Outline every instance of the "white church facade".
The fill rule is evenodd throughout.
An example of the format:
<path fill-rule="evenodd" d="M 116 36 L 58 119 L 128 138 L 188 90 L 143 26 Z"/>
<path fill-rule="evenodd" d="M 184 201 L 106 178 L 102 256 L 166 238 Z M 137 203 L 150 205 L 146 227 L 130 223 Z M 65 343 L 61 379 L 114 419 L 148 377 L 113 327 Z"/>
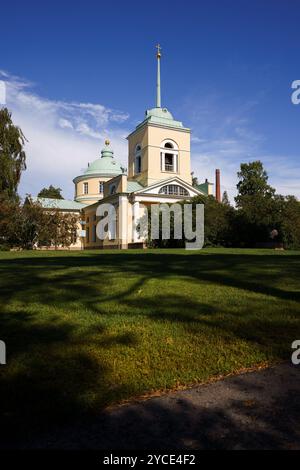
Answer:
<path fill-rule="evenodd" d="M 78 232 L 78 241 L 72 248 L 114 248 L 126 249 L 132 247 L 145 246 L 145 237 L 137 231 L 136 221 L 140 218 L 145 216 L 145 207 L 152 204 L 173 203 L 189 199 L 195 196 L 212 194 L 212 184 L 206 179 L 204 183 L 196 186 L 192 186 L 191 161 L 191 131 L 180 122 L 174 119 L 168 109 L 161 107 L 160 70 L 161 53 L 158 45 L 157 58 L 157 83 L 156 106 L 146 111 L 145 118 L 133 131 L 127 138 L 128 142 L 128 170 L 122 167 L 115 158 L 109 141 L 107 140 L 99 158 L 90 164 L 84 173 L 74 178 L 75 192 L 75 201 L 65 201 L 73 212 L 77 212 L 79 217 L 81 226 Z M 117 229 L 114 239 L 100 240 L 97 236 L 96 226 L 99 220 L 96 213 L 99 205 L 108 203 L 114 205 L 117 222 Z M 46 209 L 48 204 L 45 199 L 42 203 Z M 60 201 L 62 211 L 64 202 Z"/>

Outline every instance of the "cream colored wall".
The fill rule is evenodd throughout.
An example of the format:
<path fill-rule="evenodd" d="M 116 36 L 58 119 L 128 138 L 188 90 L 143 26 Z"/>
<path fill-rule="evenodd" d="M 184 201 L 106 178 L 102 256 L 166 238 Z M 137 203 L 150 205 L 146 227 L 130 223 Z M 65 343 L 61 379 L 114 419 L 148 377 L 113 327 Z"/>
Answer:
<path fill-rule="evenodd" d="M 210 183 L 208 185 L 208 195 L 213 195 L 213 185 L 214 184 Z"/>
<path fill-rule="evenodd" d="M 149 135 L 148 158 L 148 185 L 152 184 L 159 180 L 166 179 L 176 174 L 178 176 L 183 180 L 190 184 L 192 183 L 190 160 L 190 134 L 188 131 L 184 131 L 160 128 L 160 127 L 149 126 Z M 177 173 L 161 171 L 160 162 L 161 142 L 167 139 L 172 140 L 178 145 L 178 169 Z"/>
<path fill-rule="evenodd" d="M 148 137 L 148 130 L 147 125 L 143 127 L 129 136 L 128 141 L 128 177 L 135 180 L 139 181 L 143 184 L 146 184 L 147 179 L 148 161 L 147 157 Z M 142 151 L 141 156 L 142 154 L 142 160 L 141 158 L 142 166 L 140 175 L 135 175 L 134 171 L 135 157 L 135 151 L 137 145 L 141 145 Z"/>
<path fill-rule="evenodd" d="M 91 206 L 84 209 L 84 217 L 85 223 L 84 228 L 86 231 L 89 227 L 89 241 L 85 237 L 84 244 L 84 249 L 107 248 L 113 247 L 118 248 L 128 248 L 128 244 L 132 243 L 132 215 L 133 205 L 128 199 L 127 195 L 118 196 L 118 195 L 109 202 L 115 204 L 117 220 L 116 227 L 116 240 L 110 240 L 107 238 L 103 241 L 96 238 L 95 242 L 92 241 L 93 226 L 97 225 L 99 219 L 96 215 L 98 204 L 94 204 Z M 139 207 L 139 215 L 143 216 L 143 209 Z"/>
<path fill-rule="evenodd" d="M 96 238 L 96 241 L 92 241 L 93 227 L 96 226 L 99 220 L 96 216 L 96 211 L 99 204 L 94 204 L 91 206 L 84 209 L 85 229 L 89 228 L 89 240 L 84 239 L 84 249 L 92 249 L 111 248 L 126 249 L 131 244 L 138 243 L 142 244 L 146 242 L 147 234 L 144 234 L 145 236 L 138 237 L 137 231 L 133 225 L 133 214 L 135 213 L 137 217 L 136 223 L 139 224 L 139 220 L 147 216 L 146 208 L 148 205 L 149 211 L 152 204 L 158 204 L 164 202 L 173 203 L 178 202 L 178 198 L 154 198 L 149 195 L 140 196 L 133 201 L 126 195 L 118 195 L 108 200 L 115 205 L 117 218 L 116 231 L 116 237 L 113 241 L 108 238 L 102 241 Z"/>
<path fill-rule="evenodd" d="M 84 231 L 85 230 L 89 229 L 89 239 L 88 241 L 86 237 L 84 240 L 84 248 L 95 248 L 100 245 L 99 244 L 100 241 L 96 238 L 95 242 L 92 241 L 93 235 L 93 226 L 96 226 L 97 222 L 96 212 L 97 208 L 97 207 L 96 203 L 94 205 L 84 209 L 84 216 L 85 224 L 83 227 Z"/>
<path fill-rule="evenodd" d="M 121 175 L 117 176 L 108 180 L 104 186 L 104 197 L 111 195 L 110 188 L 111 188 L 113 184 L 116 188 L 116 193 L 126 192 L 127 190 L 127 177 L 126 173 Z"/>
<path fill-rule="evenodd" d="M 91 203 L 91 204 L 100 199 L 103 198 L 103 193 L 99 193 L 99 182 L 105 182 L 109 180 L 109 177 L 88 177 L 76 183 L 75 184 L 75 201 L 79 202 L 83 202 L 88 204 Z M 84 194 L 84 183 L 88 183 L 88 194 Z"/>
<path fill-rule="evenodd" d="M 155 126 L 147 124 L 142 128 L 128 137 L 128 149 L 129 153 L 128 168 L 128 174 L 130 178 L 133 178 L 145 185 L 148 186 L 160 180 L 166 179 L 174 175 L 178 176 L 191 185 L 192 182 L 190 160 L 190 132 L 186 130 L 180 130 Z M 178 172 L 169 172 L 161 171 L 160 152 L 161 154 L 161 143 L 166 139 L 173 140 L 178 146 Z M 135 148 L 139 143 L 142 148 L 142 172 L 138 175 L 134 175 Z"/>
<path fill-rule="evenodd" d="M 84 209 L 85 230 L 89 229 L 89 241 L 86 237 L 84 240 L 84 248 L 86 249 L 107 248 L 111 247 L 122 248 L 127 248 L 126 242 L 121 247 L 119 237 L 119 229 L 127 230 L 126 224 L 124 224 L 125 220 L 125 217 L 127 217 L 127 204 L 119 206 L 119 195 L 113 200 L 109 203 L 115 203 L 116 205 L 117 226 L 116 227 L 116 240 L 110 240 L 107 238 L 104 240 L 99 240 L 96 236 L 96 241 L 93 241 L 93 226 L 97 227 L 96 226 L 99 220 L 99 219 L 96 215 L 98 204 L 94 204 L 91 206 Z M 119 222 L 121 218 L 121 227 L 119 227 Z M 127 197 L 125 196 L 125 197 L 127 201 Z"/>

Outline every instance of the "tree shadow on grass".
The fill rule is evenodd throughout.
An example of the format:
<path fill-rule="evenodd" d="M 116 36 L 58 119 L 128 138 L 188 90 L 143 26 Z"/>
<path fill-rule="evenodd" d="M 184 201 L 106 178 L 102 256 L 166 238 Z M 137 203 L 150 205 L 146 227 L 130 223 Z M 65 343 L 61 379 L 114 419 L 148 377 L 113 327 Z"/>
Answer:
<path fill-rule="evenodd" d="M 121 275 L 139 274 L 143 280 L 158 277 L 163 280 L 172 276 L 179 276 L 188 277 L 195 280 L 209 282 L 259 293 L 285 300 L 300 300 L 300 290 L 288 290 L 274 287 L 274 282 L 279 281 L 285 273 L 295 279 L 299 277 L 300 263 L 300 254 L 295 255 L 269 254 L 265 256 L 258 254 L 243 254 L 209 253 L 205 252 L 191 255 L 184 252 L 180 254 L 173 253 L 169 254 L 167 249 L 165 252 L 131 253 L 118 252 L 111 254 L 105 253 L 83 254 L 82 257 L 74 256 L 70 253 L 58 256 L 39 256 L 31 258 L 17 258 L 9 260 L 0 260 L 0 272 L 11 274 L 15 280 L 15 270 L 19 269 L 20 280 L 25 275 L 25 285 L 33 286 L 42 280 L 41 269 L 58 273 L 67 270 L 71 286 L 71 280 L 78 280 L 78 287 L 83 284 L 85 288 L 90 288 L 88 278 L 97 274 L 95 268 L 99 270 L 98 274 L 114 273 Z M 114 293 L 110 299 L 121 297 L 123 293 Z M 90 272 L 79 273 L 78 269 L 90 269 Z M 32 276 L 26 275 L 26 271 L 30 272 Z M 10 294 L 4 289 L 3 294 Z M 133 289 L 123 295 L 131 293 Z M 72 272 L 75 267 L 78 271 Z M 137 283 L 136 288 L 141 284 Z"/>
<path fill-rule="evenodd" d="M 0 273 L 2 277 L 0 327 L 1 337 L 7 341 L 9 368 L 1 368 L 0 408 L 6 440 L 23 439 L 26 434 L 39 432 L 68 421 L 75 422 L 91 418 L 106 405 L 131 396 L 135 391 L 134 385 L 129 383 L 112 383 L 110 365 L 103 363 L 96 351 L 102 348 L 121 347 L 136 347 L 139 338 L 127 331 L 114 336 L 101 321 L 101 314 L 113 316 L 115 312 L 102 307 L 105 302 L 116 304 L 128 319 L 138 314 L 156 322 L 168 322 L 181 325 L 190 333 L 197 334 L 208 328 L 215 328 L 224 339 L 231 338 L 243 339 L 263 351 L 269 351 L 271 355 L 282 358 L 290 353 L 290 343 L 299 333 L 299 287 L 295 290 L 277 287 L 282 275 L 294 279 L 299 277 L 300 256 L 255 255 L 197 254 L 192 255 L 159 253 L 155 254 L 99 254 L 75 256 L 69 253 L 65 255 L 0 260 Z M 237 313 L 232 312 L 229 305 L 222 306 L 196 301 L 179 292 L 171 296 L 159 292 L 153 297 L 144 295 L 141 300 L 135 296 L 150 279 L 167 280 L 174 277 L 191 280 L 197 290 L 199 284 L 224 285 L 252 293 L 265 295 L 248 301 L 246 305 L 240 306 Z M 99 321 L 82 332 L 76 318 L 71 318 L 75 303 L 78 309 L 92 313 Z M 130 283 L 110 292 L 106 283 L 111 281 L 112 276 L 130 279 Z M 283 301 L 294 301 L 293 319 L 288 320 L 282 313 Z M 57 313 L 41 318 L 37 310 L 39 306 L 58 309 Z M 61 320 L 59 311 L 60 307 L 70 312 L 69 321 Z M 258 315 L 271 305 L 273 309 L 269 318 L 265 315 Z M 211 418 L 204 413 L 203 424 L 207 430 Z M 214 415 L 220 423 L 222 411 L 215 410 Z M 169 412 L 169 419 L 177 421 L 176 412 Z M 158 407 L 155 413 L 164 414 L 163 408 Z M 184 413 L 192 420 L 191 414 L 187 408 Z M 209 448 L 211 444 L 208 440 L 205 445 Z"/>
<path fill-rule="evenodd" d="M 49 319 L 49 324 L 38 324 L 36 316 L 20 311 L 12 314 L 2 313 L 0 320 L 0 329 L 5 336 L 7 347 L 7 366 L 2 366 L 0 370 L 0 414 L 1 418 L 0 447 L 4 448 L 9 441 L 15 443 L 29 437 L 69 422 L 88 419 L 95 414 L 95 410 L 100 410 L 111 402 L 112 395 L 116 401 L 131 393 L 126 384 L 112 382 L 108 365 L 103 363 L 96 351 L 116 344 L 127 348 L 136 346 L 137 338 L 128 332 L 113 336 L 104 326 L 98 325 L 96 333 L 87 329 L 81 337 L 77 332 L 77 325 L 70 322 L 55 321 L 55 318 Z"/>

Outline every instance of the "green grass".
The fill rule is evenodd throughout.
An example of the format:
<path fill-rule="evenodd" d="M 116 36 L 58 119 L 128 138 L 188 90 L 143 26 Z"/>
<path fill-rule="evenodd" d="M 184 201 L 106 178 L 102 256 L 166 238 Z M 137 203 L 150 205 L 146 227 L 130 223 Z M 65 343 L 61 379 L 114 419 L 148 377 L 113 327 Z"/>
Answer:
<path fill-rule="evenodd" d="M 260 250 L 205 249 L 199 252 L 181 250 L 54 252 L 0 252 L 0 280 L 1 290 L 0 337 L 7 345 L 7 365 L 0 367 L 0 405 L 3 429 L 13 426 L 20 431 L 30 423 L 31 427 L 62 423 L 68 418 L 76 419 L 81 416 L 97 414 L 104 406 L 148 392 L 207 380 L 212 377 L 233 372 L 245 367 L 289 358 L 291 354 L 291 342 L 300 337 L 300 252 L 279 252 Z"/>

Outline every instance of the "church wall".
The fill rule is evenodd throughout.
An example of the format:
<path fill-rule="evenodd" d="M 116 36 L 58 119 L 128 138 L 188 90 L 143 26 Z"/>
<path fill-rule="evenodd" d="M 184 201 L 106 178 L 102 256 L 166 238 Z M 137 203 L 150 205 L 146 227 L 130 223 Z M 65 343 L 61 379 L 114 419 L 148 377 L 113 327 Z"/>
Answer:
<path fill-rule="evenodd" d="M 145 126 L 135 132 L 128 137 L 128 177 L 136 180 L 142 183 L 146 180 L 146 176 L 148 168 L 147 150 L 148 140 L 148 131 L 147 126 Z M 142 171 L 139 175 L 135 175 L 134 171 L 135 157 L 135 152 L 137 145 L 141 145 L 142 151 Z"/>
<path fill-rule="evenodd" d="M 114 193 L 118 193 L 127 192 L 127 175 L 123 174 L 110 179 L 105 183 L 104 188 L 104 197 L 106 197 L 112 194 L 111 191 L 113 185 L 115 189 Z"/>
<path fill-rule="evenodd" d="M 79 202 L 90 203 L 95 203 L 95 198 L 100 199 L 103 197 L 103 193 L 99 193 L 99 181 L 107 182 L 111 177 L 103 177 L 90 177 L 83 179 L 75 184 L 75 200 Z M 84 183 L 88 183 L 88 194 L 84 194 Z"/>
<path fill-rule="evenodd" d="M 157 181 L 168 178 L 173 175 L 177 175 L 183 180 L 190 184 L 192 182 L 190 162 L 190 132 L 154 126 L 149 126 L 149 142 L 151 143 L 148 148 L 149 161 L 148 176 L 148 181 L 147 185 L 153 184 Z M 167 139 L 173 140 L 177 145 L 179 150 L 178 153 L 178 169 L 177 173 L 161 171 L 160 152 L 161 154 L 161 143 Z"/>
<path fill-rule="evenodd" d="M 177 175 L 189 184 L 192 182 L 190 160 L 190 132 L 185 130 L 174 129 L 166 127 L 146 124 L 145 126 L 128 137 L 129 156 L 128 163 L 128 174 L 129 178 L 134 179 L 138 181 L 146 187 L 160 180 L 165 179 L 173 175 Z M 167 139 L 175 141 L 179 149 L 178 154 L 178 172 L 167 172 L 161 171 L 160 152 L 161 154 L 161 143 Z M 134 175 L 135 153 L 137 144 L 142 146 L 142 162 L 141 160 L 142 172 L 138 175 Z"/>
<path fill-rule="evenodd" d="M 123 195 L 118 195 L 113 199 L 109 201 L 115 205 L 116 213 L 116 238 L 113 240 L 106 239 L 102 241 L 97 238 L 93 238 L 99 218 L 96 215 L 98 204 L 94 204 L 91 206 L 84 209 L 84 215 L 85 223 L 84 228 L 89 237 L 84 239 L 84 249 L 110 249 L 114 248 L 119 249 L 131 247 L 142 247 L 143 239 L 133 239 L 133 205 L 128 199 L 128 195 L 122 194 Z M 144 210 L 142 206 L 138 206 L 138 211 L 137 216 L 140 217 L 145 216 Z M 122 235 L 122 244 L 121 241 L 121 233 Z"/>

